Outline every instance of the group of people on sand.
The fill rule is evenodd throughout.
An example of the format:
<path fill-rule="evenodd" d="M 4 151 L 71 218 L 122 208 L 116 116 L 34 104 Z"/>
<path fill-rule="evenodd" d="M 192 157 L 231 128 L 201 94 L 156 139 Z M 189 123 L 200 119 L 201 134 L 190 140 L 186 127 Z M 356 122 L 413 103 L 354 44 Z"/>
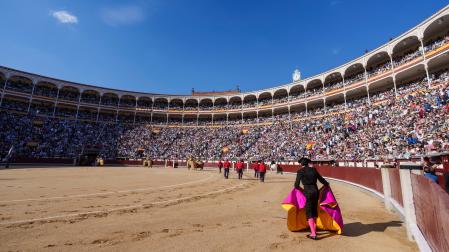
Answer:
<path fill-rule="evenodd" d="M 251 167 L 254 171 L 254 177 L 262 182 L 264 182 L 267 169 L 267 165 L 261 160 L 257 161 L 255 161 L 251 163 Z M 224 161 L 220 160 L 217 164 L 219 171 L 219 173 L 222 173 L 222 168 L 224 171 L 224 178 L 227 179 L 229 178 L 229 171 L 232 165 L 232 163 L 227 159 Z M 245 167 L 245 163 L 243 159 L 241 159 L 234 163 L 235 172 L 236 171 L 238 176 L 238 180 L 243 178 L 243 171 Z"/>

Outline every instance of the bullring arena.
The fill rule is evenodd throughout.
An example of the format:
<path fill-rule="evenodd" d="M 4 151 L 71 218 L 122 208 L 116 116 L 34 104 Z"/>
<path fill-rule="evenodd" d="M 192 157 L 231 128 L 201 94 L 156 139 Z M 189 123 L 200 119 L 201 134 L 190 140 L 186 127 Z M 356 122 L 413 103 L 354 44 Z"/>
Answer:
<path fill-rule="evenodd" d="M 297 68 L 293 73 L 291 82 L 265 89 L 243 92 L 239 89 L 220 92 L 193 92 L 188 95 L 150 93 L 120 90 L 59 79 L 0 65 L 0 251 L 340 251 L 449 251 L 449 4 L 417 25 L 382 45 L 340 66 L 304 79 Z M 78 23 L 77 18 L 64 10 L 52 16 L 64 19 L 63 25 Z M 239 178 L 236 171 L 243 171 L 243 178 Z"/>
<path fill-rule="evenodd" d="M 345 230 L 342 236 L 326 232 L 317 248 L 315 241 L 305 238 L 304 232 L 292 233 L 285 229 L 286 214 L 280 207 L 280 201 L 292 187 L 294 176 L 269 174 L 264 185 L 254 179 L 251 172 L 246 172 L 243 180 L 237 180 L 234 172 L 229 180 L 223 180 L 216 170 L 190 171 L 186 169 L 127 167 L 86 168 L 54 167 L 21 169 L 2 171 L 0 191 L 1 222 L 0 241 L 2 251 L 28 250 L 71 251 L 96 250 L 113 251 L 133 250 L 158 251 L 296 251 L 300 248 L 312 251 L 329 251 L 343 248 L 355 251 L 418 251 L 416 244 L 407 240 L 402 221 L 397 214 L 386 211 L 381 200 L 372 194 L 352 186 L 337 182 L 331 182 L 344 212 Z"/>

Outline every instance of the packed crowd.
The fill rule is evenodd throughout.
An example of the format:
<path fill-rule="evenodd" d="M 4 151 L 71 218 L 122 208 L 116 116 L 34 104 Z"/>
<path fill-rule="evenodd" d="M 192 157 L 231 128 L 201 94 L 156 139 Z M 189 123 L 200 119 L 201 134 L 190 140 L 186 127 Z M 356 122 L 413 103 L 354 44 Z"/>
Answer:
<path fill-rule="evenodd" d="M 407 53 L 402 56 L 399 57 L 395 59 L 393 59 L 393 66 L 396 67 L 397 67 L 410 61 L 422 55 L 422 51 L 419 49 L 418 49 L 411 52 Z"/>
<path fill-rule="evenodd" d="M 391 62 L 389 61 L 372 68 L 367 69 L 367 77 L 369 78 L 381 73 L 383 73 L 389 71 L 392 67 Z"/>
<path fill-rule="evenodd" d="M 60 119 L 32 114 L 25 115 L 6 112 L 0 112 L 0 156 L 5 156 L 11 146 L 15 148 L 16 156 L 31 157 L 75 157 L 89 148 L 97 148 L 104 158 L 137 158 L 148 157 L 166 159 L 184 159 L 190 156 L 207 159 L 232 158 L 275 160 L 294 160 L 303 155 L 308 155 L 316 159 L 341 159 L 350 160 L 392 158 L 406 158 L 431 152 L 449 150 L 449 75 L 446 70 L 430 75 L 433 88 L 429 89 L 427 78 L 420 78 L 403 84 L 397 88 L 396 92 L 392 89 L 371 94 L 369 103 L 367 97 L 349 99 L 346 104 L 332 104 L 325 113 L 322 107 L 301 111 L 293 112 L 290 116 L 286 113 L 273 116 L 259 116 L 259 122 L 268 122 L 262 125 L 238 127 L 234 126 L 210 127 L 164 127 L 156 125 L 166 123 L 166 118 L 153 118 L 154 126 L 115 123 L 115 117 L 120 117 L 122 121 L 129 122 L 134 119 L 132 114 L 109 114 L 111 123 Z M 256 124 L 256 117 L 231 118 L 231 124 Z M 82 117 L 98 117 L 97 111 L 83 111 Z M 210 125 L 210 120 L 203 118 L 199 120 L 199 125 Z M 186 118 L 186 123 L 196 125 L 197 118 Z M 218 120 L 225 124 L 226 120 L 222 118 Z"/>
<path fill-rule="evenodd" d="M 449 72 L 445 70 L 430 75 L 430 80 L 435 88 L 429 89 L 427 79 L 423 78 L 403 83 L 396 90 L 392 89 L 371 93 L 369 97 L 348 99 L 346 103 L 330 103 L 323 107 L 318 107 L 272 115 L 253 115 L 222 117 L 213 119 L 204 117 L 167 118 L 164 114 L 150 116 L 112 110 L 70 106 L 54 106 L 49 102 L 34 100 L 30 103 L 21 99 L 3 99 L 0 114 L 0 158 L 5 156 L 10 147 L 14 146 L 16 156 L 33 157 L 75 157 L 87 148 L 97 148 L 105 158 L 138 158 L 148 156 L 159 158 L 181 159 L 191 156 L 209 159 L 242 157 L 246 159 L 291 160 L 306 154 L 318 159 L 361 159 L 391 157 L 408 157 L 434 151 L 449 150 L 449 123 L 448 116 L 449 104 Z M 290 95 L 277 95 L 273 98 L 256 99 L 218 104 L 201 104 L 190 102 L 178 104 L 160 100 L 137 100 L 86 92 L 81 95 L 76 89 L 65 87 L 60 89 L 44 83 L 33 86 L 29 80 L 15 78 L 4 83 L 3 88 L 44 97 L 117 107 L 138 107 L 144 109 L 157 109 L 210 110 L 239 109 L 280 103 L 309 97 L 365 79 L 365 72 L 359 71 L 343 81 L 335 80 L 328 83 L 324 87 L 319 85 Z M 368 78 L 410 61 L 422 55 L 420 47 L 393 58 L 393 65 L 388 59 L 366 70 Z M 446 34 L 426 43 L 424 47 L 425 53 L 449 43 L 449 35 Z M 168 123 L 172 125 L 203 126 L 199 127 L 164 127 Z M 151 120 L 153 127 L 144 126 Z M 213 125 L 222 125 L 218 128 L 206 127 Z"/>
<path fill-rule="evenodd" d="M 445 35 L 437 38 L 427 43 L 424 47 L 424 51 L 426 52 L 434 50 L 449 42 L 449 33 Z"/>

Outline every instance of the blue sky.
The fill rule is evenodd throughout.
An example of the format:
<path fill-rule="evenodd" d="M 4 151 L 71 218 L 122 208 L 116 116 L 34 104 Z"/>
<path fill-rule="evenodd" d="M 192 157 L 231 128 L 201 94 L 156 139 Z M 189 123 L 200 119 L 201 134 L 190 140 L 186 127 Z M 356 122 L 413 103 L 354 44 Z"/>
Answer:
<path fill-rule="evenodd" d="M 292 0 L 271 1 L 265 0 L 98 0 L 94 1 L 84 0 L 0 0 L 1 17 L 0 65 L 67 80 L 125 90 L 161 93 L 187 94 L 194 88 L 199 91 L 223 90 L 234 89 L 238 84 L 243 91 L 262 89 L 290 82 L 293 71 L 297 66 L 305 77 L 320 73 L 360 56 L 365 49 L 373 49 L 414 26 L 446 5 L 448 1 L 432 0 L 396 1 L 329 0 L 314 1 Z"/>

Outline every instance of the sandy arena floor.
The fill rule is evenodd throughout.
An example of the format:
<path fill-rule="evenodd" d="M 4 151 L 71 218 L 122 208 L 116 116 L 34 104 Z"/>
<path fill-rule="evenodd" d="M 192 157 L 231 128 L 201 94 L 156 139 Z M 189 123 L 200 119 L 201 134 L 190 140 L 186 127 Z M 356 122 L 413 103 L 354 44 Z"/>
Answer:
<path fill-rule="evenodd" d="M 279 204 L 293 186 L 294 176 L 269 174 L 264 184 L 253 179 L 250 173 L 245 174 L 244 180 L 237 180 L 234 172 L 228 181 L 214 171 L 189 171 L 182 169 L 127 167 L 109 168 L 41 168 L 0 170 L 0 251 L 34 251 L 38 250 L 61 251 L 269 251 L 277 250 L 284 251 L 417 251 L 417 246 L 407 240 L 405 230 L 399 216 L 385 210 L 380 199 L 369 193 L 355 187 L 338 182 L 330 181 L 343 212 L 345 230 L 343 235 L 321 232 L 321 240 L 315 241 L 305 238 L 307 232 L 288 232 L 286 225 L 286 213 Z"/>

